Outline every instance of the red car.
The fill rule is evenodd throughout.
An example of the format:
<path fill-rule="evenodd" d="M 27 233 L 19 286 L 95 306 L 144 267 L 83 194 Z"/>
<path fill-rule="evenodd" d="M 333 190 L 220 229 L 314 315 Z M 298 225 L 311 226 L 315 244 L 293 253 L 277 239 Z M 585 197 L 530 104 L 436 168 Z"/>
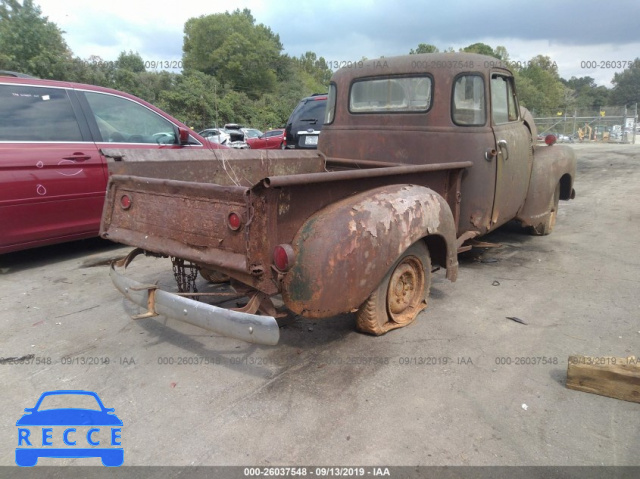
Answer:
<path fill-rule="evenodd" d="M 245 134 L 245 140 L 252 149 L 285 149 L 286 145 L 285 134 L 285 129 L 278 129 L 270 130 L 264 133 L 260 132 L 259 130 L 247 128 L 243 128 L 242 130 Z"/>
<path fill-rule="evenodd" d="M 0 254 L 45 245 L 98 236 L 99 227 L 108 177 L 106 162 L 99 148 L 203 148 L 215 149 L 226 148 L 202 138 L 183 124 L 147 102 L 128 94 L 102 87 L 38 79 L 0 76 Z"/>

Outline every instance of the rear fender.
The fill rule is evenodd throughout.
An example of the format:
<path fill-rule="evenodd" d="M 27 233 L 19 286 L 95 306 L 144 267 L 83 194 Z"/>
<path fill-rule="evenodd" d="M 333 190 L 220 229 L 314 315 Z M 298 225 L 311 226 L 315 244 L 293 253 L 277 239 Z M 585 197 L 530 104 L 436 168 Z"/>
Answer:
<path fill-rule="evenodd" d="M 415 242 L 427 237 L 433 262 L 447 268 L 447 278 L 455 282 L 457 274 L 456 226 L 449 205 L 442 197 L 429 188 L 412 185 L 390 185 L 361 193 L 333 204 L 316 213 L 303 224 L 293 240 L 295 259 L 293 267 L 284 275 L 282 294 L 286 306 L 295 313 L 308 317 L 321 318 L 352 311 L 359 307 L 379 284 L 393 264 L 405 250 Z"/>
<path fill-rule="evenodd" d="M 573 184 L 576 172 L 576 157 L 573 149 L 564 145 L 555 145 L 551 146 L 536 146 L 534 152 L 534 160 L 528 192 L 524 204 L 517 217 L 524 226 L 531 226 L 538 223 L 540 219 L 549 213 L 549 205 L 557 184 L 561 184 L 560 199 L 565 200 L 573 199 L 575 195 Z"/>

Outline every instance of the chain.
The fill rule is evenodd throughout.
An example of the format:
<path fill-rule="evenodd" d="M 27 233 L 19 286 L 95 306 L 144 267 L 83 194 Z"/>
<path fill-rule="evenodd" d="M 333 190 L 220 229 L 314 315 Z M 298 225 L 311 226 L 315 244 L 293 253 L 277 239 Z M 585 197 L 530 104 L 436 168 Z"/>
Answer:
<path fill-rule="evenodd" d="M 173 273 L 180 293 L 196 293 L 198 292 L 196 284 L 196 280 L 198 272 L 198 267 L 190 262 L 185 263 L 184 259 L 171 257 L 171 259 L 173 266 Z M 198 300 L 198 296 L 194 296 L 191 298 Z"/>

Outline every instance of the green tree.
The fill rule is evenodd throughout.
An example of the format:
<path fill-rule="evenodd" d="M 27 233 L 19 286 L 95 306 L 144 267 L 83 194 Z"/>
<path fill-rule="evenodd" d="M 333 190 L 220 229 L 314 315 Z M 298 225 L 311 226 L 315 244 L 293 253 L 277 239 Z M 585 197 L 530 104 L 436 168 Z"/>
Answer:
<path fill-rule="evenodd" d="M 570 105 L 567 105 L 567 97 L 565 87 L 559 77 L 556 63 L 552 61 L 550 57 L 539 55 L 530 60 L 524 68 L 514 69 L 514 74 L 518 91 L 518 95 L 521 103 L 536 115 L 545 115 L 554 114 L 560 109 L 565 109 Z"/>
<path fill-rule="evenodd" d="M 146 71 L 142 57 L 140 56 L 138 52 L 129 51 L 129 53 L 122 51 L 118 57 L 117 61 L 117 65 L 118 69 L 124 69 L 136 73 L 140 73 Z"/>
<path fill-rule="evenodd" d="M 492 47 L 486 44 L 482 43 L 475 43 L 460 49 L 461 52 L 474 53 L 491 56 L 496 58 L 501 59 L 500 57 Z"/>
<path fill-rule="evenodd" d="M 587 76 L 585 77 L 572 77 L 568 80 L 562 80 L 566 87 L 570 88 L 573 92 L 574 102 L 576 108 L 598 110 L 609 103 L 610 90 L 603 86 L 598 86 L 592 77 Z"/>
<path fill-rule="evenodd" d="M 308 51 L 305 54 L 300 56 L 298 60 L 298 67 L 301 69 L 314 79 L 319 85 L 324 85 L 324 91 L 328 86 L 332 73 L 323 57 L 317 58 L 317 56 L 314 52 Z"/>
<path fill-rule="evenodd" d="M 614 75 L 612 82 L 614 86 L 610 96 L 613 104 L 627 105 L 636 103 L 640 103 L 640 58 L 636 58 L 631 65 L 622 72 Z"/>
<path fill-rule="evenodd" d="M 56 78 L 62 75 L 67 64 L 71 59 L 71 53 L 66 43 L 62 37 L 62 31 L 46 17 L 42 16 L 41 9 L 30 0 L 24 0 L 22 4 L 15 0 L 0 0 L 0 69 L 13 70 L 34 75 L 43 78 Z"/>
<path fill-rule="evenodd" d="M 262 23 L 257 25 L 249 9 L 237 10 L 232 13 L 215 14 L 188 19 L 184 27 L 183 63 L 186 70 L 193 69 L 216 77 L 220 83 L 236 90 L 244 92 L 252 98 L 257 98 L 265 92 L 273 91 L 277 79 L 276 70 L 282 46 L 278 36 Z"/>
<path fill-rule="evenodd" d="M 212 76 L 196 71 L 192 71 L 173 77 L 170 88 L 159 91 L 156 105 L 174 116 L 187 125 L 197 130 L 213 126 L 216 121 L 216 114 L 220 101 L 217 93 L 219 89 L 218 83 Z"/>
<path fill-rule="evenodd" d="M 416 49 L 411 49 L 409 53 L 410 54 L 435 53 L 439 52 L 439 50 L 436 46 L 431 44 L 419 43 Z"/>

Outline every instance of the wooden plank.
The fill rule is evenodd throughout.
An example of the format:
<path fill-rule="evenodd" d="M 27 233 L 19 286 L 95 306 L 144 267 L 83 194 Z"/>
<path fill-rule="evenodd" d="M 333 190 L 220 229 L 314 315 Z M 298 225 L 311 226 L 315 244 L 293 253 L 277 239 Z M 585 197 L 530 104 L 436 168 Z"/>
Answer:
<path fill-rule="evenodd" d="M 599 357 L 573 355 L 568 358 L 568 363 L 566 387 L 571 389 L 633 402 L 640 403 L 640 360 L 633 356 L 626 358 L 620 358 L 607 356 Z"/>

